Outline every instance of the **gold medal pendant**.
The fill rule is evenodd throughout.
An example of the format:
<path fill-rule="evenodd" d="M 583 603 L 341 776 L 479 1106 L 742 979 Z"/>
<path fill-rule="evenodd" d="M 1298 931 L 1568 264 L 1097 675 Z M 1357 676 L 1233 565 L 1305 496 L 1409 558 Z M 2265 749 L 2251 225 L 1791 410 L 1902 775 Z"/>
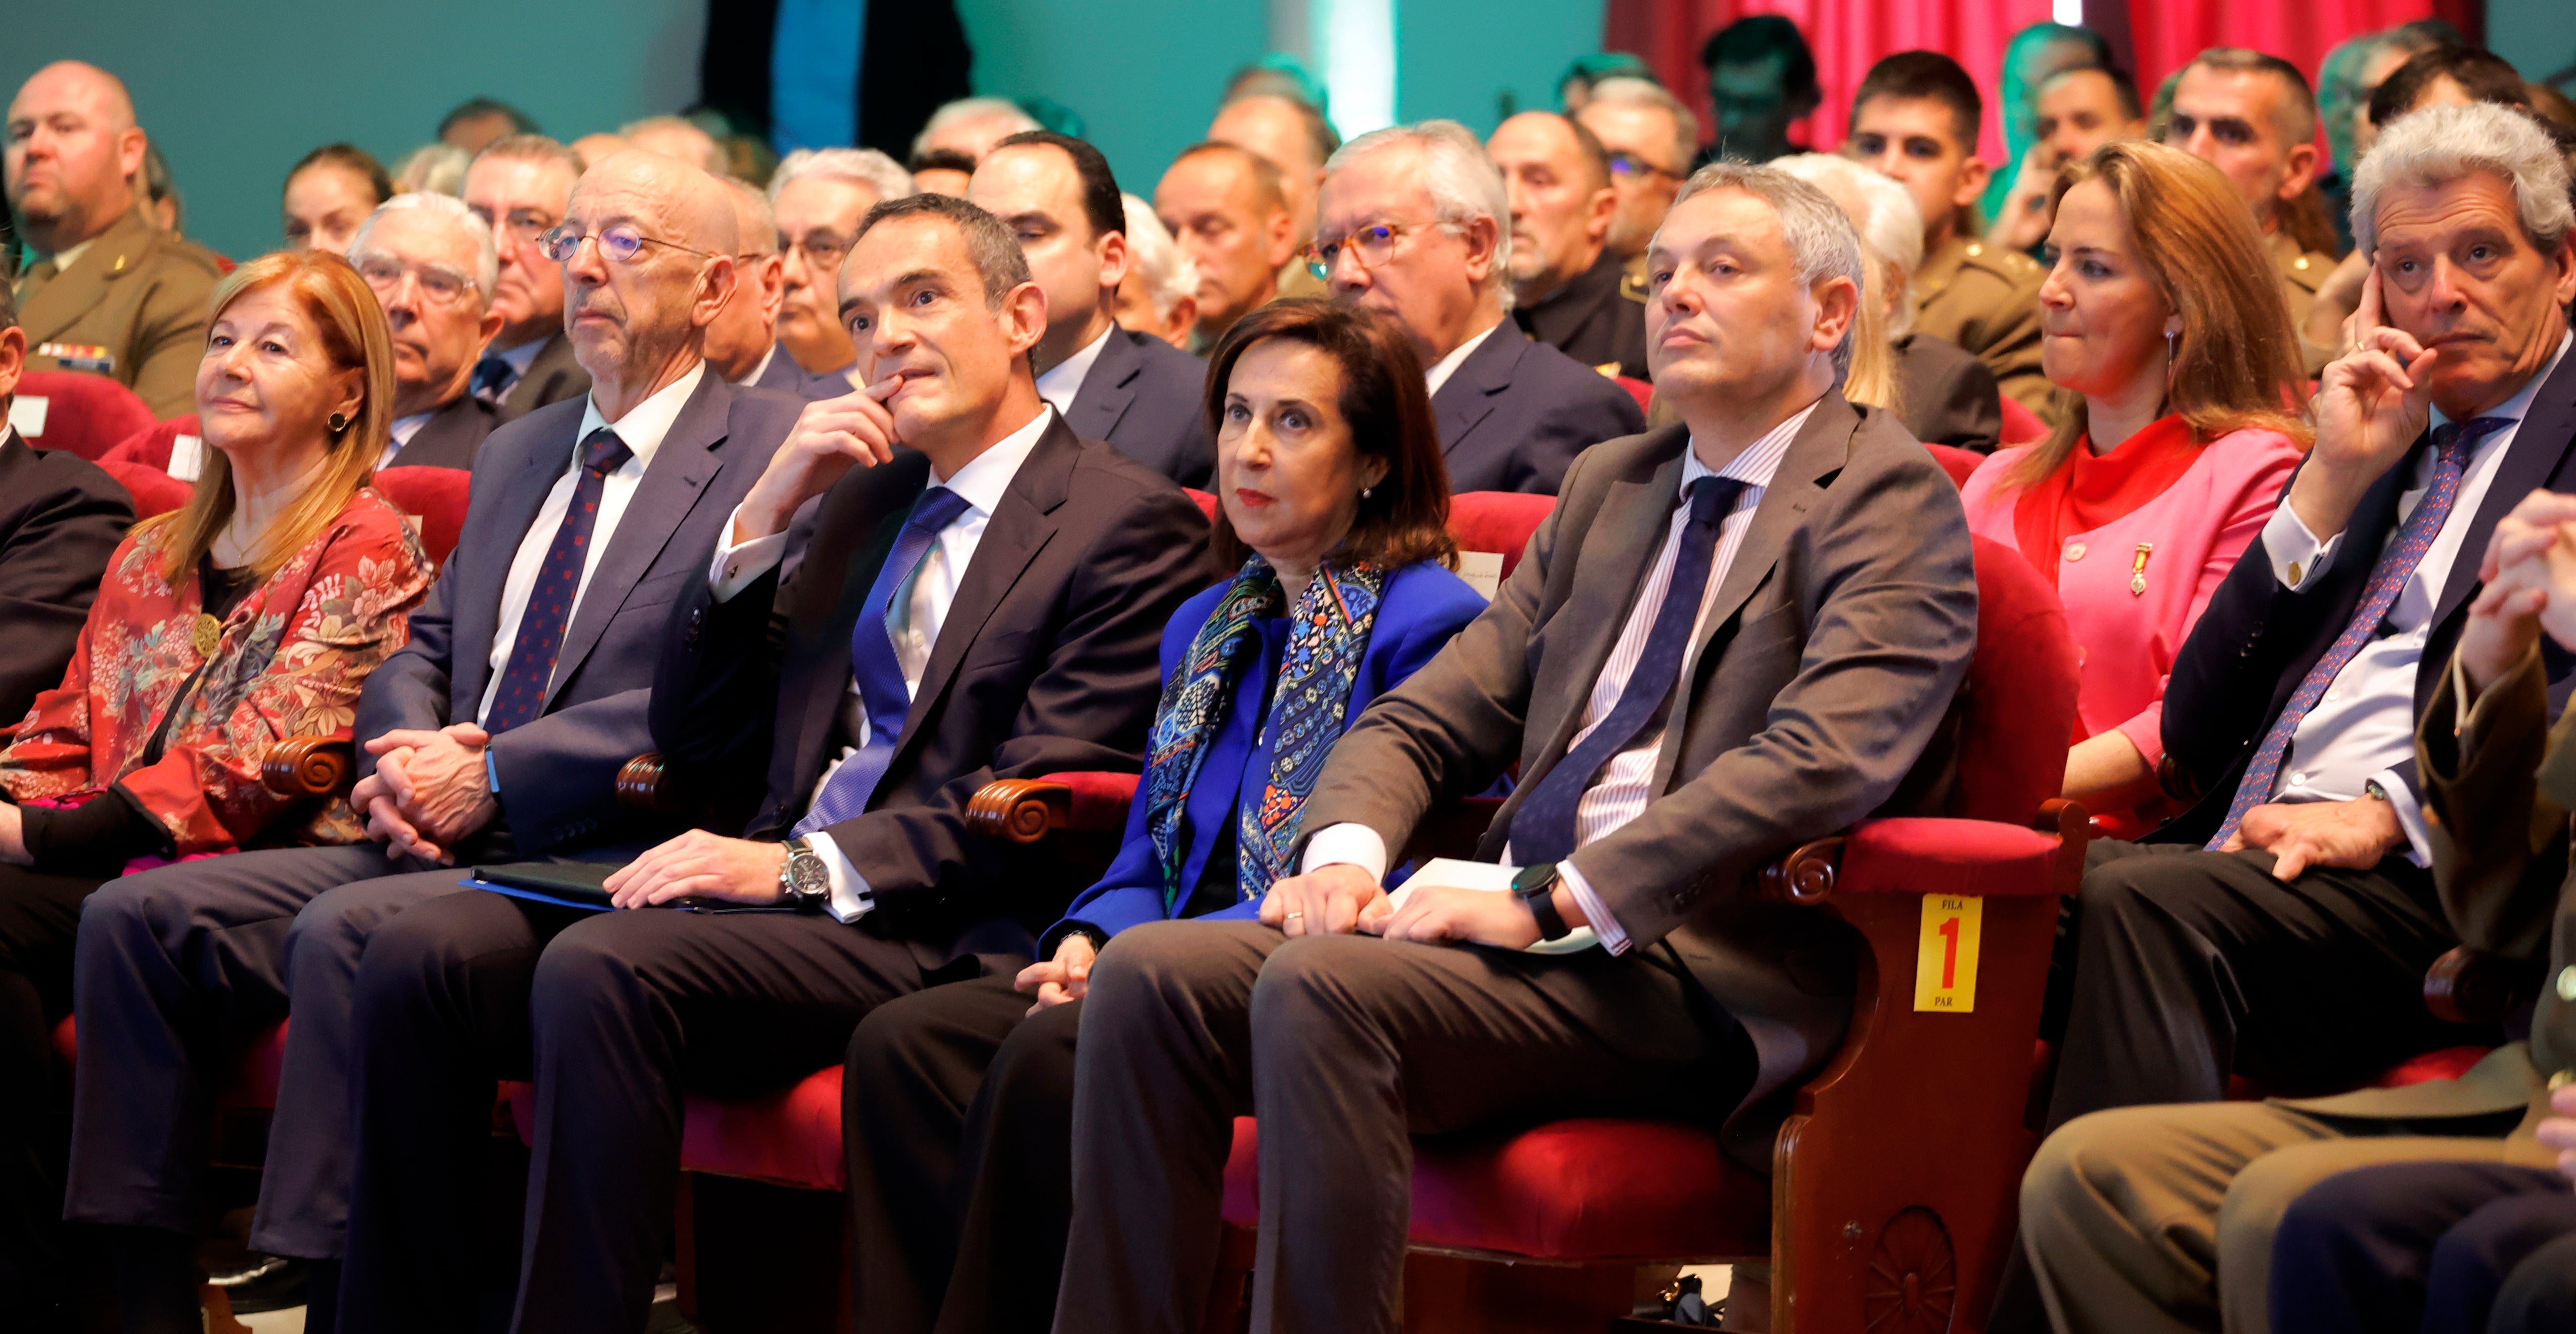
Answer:
<path fill-rule="evenodd" d="M 193 645 L 201 658 L 209 658 L 213 656 L 220 642 L 222 622 L 213 615 L 201 613 L 196 620 L 193 633 Z"/>

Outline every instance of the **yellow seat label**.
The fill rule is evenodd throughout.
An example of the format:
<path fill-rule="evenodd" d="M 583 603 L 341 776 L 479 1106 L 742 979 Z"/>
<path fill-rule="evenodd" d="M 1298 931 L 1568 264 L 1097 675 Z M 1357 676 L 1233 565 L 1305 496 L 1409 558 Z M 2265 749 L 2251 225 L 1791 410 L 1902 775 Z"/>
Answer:
<path fill-rule="evenodd" d="M 1914 1010 L 1966 1013 L 1974 1010 L 1982 909 L 1981 897 L 1929 894 L 1922 896 L 1922 916 L 1914 999 Z"/>

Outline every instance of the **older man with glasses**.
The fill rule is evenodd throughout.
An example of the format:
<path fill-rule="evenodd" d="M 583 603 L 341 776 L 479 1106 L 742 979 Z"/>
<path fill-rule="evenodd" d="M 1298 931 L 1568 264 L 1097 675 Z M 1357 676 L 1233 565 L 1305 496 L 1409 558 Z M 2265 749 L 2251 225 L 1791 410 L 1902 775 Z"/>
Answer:
<path fill-rule="evenodd" d="M 769 182 L 768 196 L 782 241 L 784 293 L 777 324 L 777 341 L 810 375 L 854 375 L 858 356 L 850 335 L 839 319 L 837 277 L 862 220 L 877 203 L 914 194 L 912 178 L 892 158 L 873 149 L 834 149 L 792 151 L 781 163 Z M 862 387 L 853 378 L 848 387 Z"/>
<path fill-rule="evenodd" d="M 1526 335 L 1506 317 L 1511 301 L 1509 206 L 1502 177 L 1474 135 L 1456 122 L 1433 120 L 1364 134 L 1331 156 L 1318 208 L 1317 240 L 1307 251 L 1308 264 L 1335 300 L 1376 310 L 1401 324 L 1422 358 L 1453 489 L 1554 493 L 1573 456 L 1594 443 L 1644 429 L 1643 411 L 1617 383 Z"/>
<path fill-rule="evenodd" d="M 1699 119 L 1673 93 L 1648 79 L 1622 76 L 1605 79 L 1593 86 L 1589 100 L 1571 117 L 1598 138 L 1608 156 L 1616 205 L 1605 244 L 1627 264 L 1642 289 L 1644 252 L 1682 185 L 1698 147 Z"/>
<path fill-rule="evenodd" d="M 472 390 L 507 422 L 543 406 L 579 396 L 589 388 L 588 378 L 574 354 L 564 324 L 561 272 L 537 252 L 537 238 L 560 220 L 585 163 L 573 150 L 540 135 L 520 134 L 494 141 L 474 158 L 465 175 L 463 201 L 492 230 L 498 250 L 499 274 L 491 303 L 505 321 L 473 373 Z"/>
<path fill-rule="evenodd" d="M 456 198 L 413 192 L 386 201 L 362 223 L 352 239 L 349 258 L 374 291 L 385 312 L 394 356 L 395 394 L 391 438 L 377 466 L 430 466 L 469 469 L 483 441 L 498 425 L 496 409 L 470 393 L 470 377 L 483 350 L 502 327 L 504 316 L 492 303 L 499 261 L 490 228 Z"/>

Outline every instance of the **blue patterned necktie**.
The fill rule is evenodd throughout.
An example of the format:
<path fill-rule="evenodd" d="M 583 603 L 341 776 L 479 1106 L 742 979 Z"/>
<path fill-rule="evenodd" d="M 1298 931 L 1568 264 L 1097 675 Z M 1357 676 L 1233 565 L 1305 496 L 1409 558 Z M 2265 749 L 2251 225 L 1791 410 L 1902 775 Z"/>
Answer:
<path fill-rule="evenodd" d="M 2258 748 L 2236 792 L 2223 825 L 2205 847 L 2220 849 L 2254 807 L 2269 801 L 2294 732 L 2347 665 L 2377 633 L 2378 627 L 2429 549 L 2453 509 L 2470 454 L 2481 439 L 2513 423 L 2509 418 L 2484 417 L 2465 422 L 2447 423 L 2434 432 L 2435 464 L 2426 491 L 2379 557 L 2348 626 L 2304 678 Z"/>
<path fill-rule="evenodd" d="M 843 761 L 822 786 L 805 817 L 791 831 L 799 837 L 861 815 L 889 765 L 912 701 L 894 642 L 893 610 L 941 532 L 971 507 L 964 497 L 944 487 L 933 487 L 922 493 L 871 587 L 852 633 L 851 659 L 868 721 L 867 743 Z"/>
<path fill-rule="evenodd" d="M 470 390 L 476 398 L 487 403 L 497 402 L 511 378 L 513 369 L 506 359 L 497 355 L 487 355 L 478 362 L 470 380 Z"/>
<path fill-rule="evenodd" d="M 484 721 L 485 730 L 495 736 L 539 717 L 578 595 L 607 475 L 623 465 L 633 455 L 611 428 L 602 425 L 583 441 L 583 461 L 567 510 L 548 549 L 521 616 L 499 688 Z"/>
<path fill-rule="evenodd" d="M 1611 712 L 1538 781 L 1513 817 L 1508 843 L 1512 855 L 1525 865 L 1561 861 L 1575 849 L 1577 804 L 1597 773 L 1626 747 L 1661 710 L 1676 685 L 1706 591 L 1721 526 L 1749 485 L 1737 479 L 1713 476 L 1700 478 L 1691 488 L 1689 517 L 1679 541 L 1673 572 L 1643 650 Z"/>

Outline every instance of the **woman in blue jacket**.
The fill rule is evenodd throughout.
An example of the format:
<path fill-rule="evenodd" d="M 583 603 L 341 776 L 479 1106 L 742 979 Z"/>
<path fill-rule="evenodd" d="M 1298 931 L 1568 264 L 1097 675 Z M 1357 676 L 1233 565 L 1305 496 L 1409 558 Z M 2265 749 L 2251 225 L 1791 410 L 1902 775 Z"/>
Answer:
<path fill-rule="evenodd" d="M 1039 962 L 1018 973 L 944 984 L 877 1008 L 854 1033 L 845 1074 L 843 1119 L 856 1254 L 856 1328 L 863 1334 L 1046 1330 L 1051 1324 L 1071 1205 L 1070 1112 L 1079 1003 L 1094 955 L 1113 933 L 1140 922 L 1195 916 L 1254 916 L 1272 880 L 1289 873 L 1303 806 L 1331 745 L 1374 699 L 1422 667 L 1486 605 L 1452 570 L 1457 551 L 1445 528 L 1450 494 L 1422 366 L 1407 337 L 1382 317 L 1313 300 L 1273 302 L 1234 325 L 1212 356 L 1205 407 L 1217 435 L 1220 509 L 1210 538 L 1219 566 L 1238 573 L 1183 605 L 1161 641 L 1165 687 L 1147 743 L 1147 761 L 1116 860 L 1040 941 Z"/>

